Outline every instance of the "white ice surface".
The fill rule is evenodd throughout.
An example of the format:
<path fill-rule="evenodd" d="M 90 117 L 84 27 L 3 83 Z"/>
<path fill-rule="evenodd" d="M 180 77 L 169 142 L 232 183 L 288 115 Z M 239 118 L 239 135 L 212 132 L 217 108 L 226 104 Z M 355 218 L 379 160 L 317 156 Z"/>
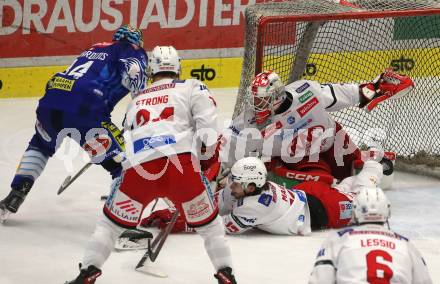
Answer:
<path fill-rule="evenodd" d="M 44 173 L 38 180 L 19 212 L 11 217 L 6 224 L 0 227 L 0 284 L 22 284 L 35 283 L 48 284 L 63 283 L 76 277 L 78 271 L 77 266 L 81 259 L 85 245 L 94 228 L 95 222 L 102 210 L 103 202 L 98 199 L 109 191 L 110 177 L 99 167 L 92 167 L 61 195 L 56 195 L 59 186 L 70 172 L 61 160 L 55 157 L 49 161 Z M 306 283 L 313 264 L 315 255 L 327 232 L 315 232 L 309 237 L 295 237 L 275 236 L 262 233 L 254 233 L 227 238 L 232 250 L 237 279 L 240 284 L 261 284 Z M 387 192 L 392 204 L 391 228 L 411 238 L 422 253 L 430 269 L 434 283 L 440 283 L 440 223 L 439 219 L 440 197 L 440 181 L 397 172 L 393 189 Z M 159 283 L 163 284 L 196 283 L 217 283 L 212 276 L 214 271 L 204 250 L 201 238 L 194 234 L 170 235 L 155 265 L 169 273 L 169 278 L 161 279 L 135 272 L 134 267 L 144 252 L 133 252 L 113 253 L 103 268 L 103 275 L 96 283 Z M 32 134 L 35 117 L 36 99 L 0 100 L 0 199 L 10 191 L 9 185 L 13 177 L 16 166 Z M 235 101 L 235 89 L 214 90 L 222 119 L 230 117 Z M 114 122 L 120 123 L 126 100 L 114 111 Z M 73 161 L 72 171 L 79 169 L 85 162 L 79 157 Z"/>

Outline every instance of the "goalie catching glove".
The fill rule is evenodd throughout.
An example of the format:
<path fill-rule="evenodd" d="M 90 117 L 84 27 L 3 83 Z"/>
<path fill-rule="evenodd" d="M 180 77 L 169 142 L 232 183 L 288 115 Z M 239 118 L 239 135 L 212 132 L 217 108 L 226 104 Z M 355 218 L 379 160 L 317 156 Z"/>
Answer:
<path fill-rule="evenodd" d="M 156 227 L 160 229 L 165 228 L 171 220 L 174 209 L 167 208 L 169 209 L 158 210 L 153 212 L 147 217 L 142 220 L 140 226 L 145 228 L 152 227 Z M 184 218 L 180 214 L 171 232 L 173 233 L 186 232 L 196 232 L 193 228 L 187 226 Z"/>
<path fill-rule="evenodd" d="M 388 99 L 396 99 L 401 97 L 405 95 L 411 91 L 414 87 L 414 83 L 412 79 L 406 75 L 402 75 L 395 73 L 392 69 L 388 69 L 378 77 L 371 83 L 363 84 L 359 85 L 361 96 L 361 102 L 359 107 L 364 108 L 366 105 L 366 109 L 369 113 L 373 109 L 380 103 Z"/>

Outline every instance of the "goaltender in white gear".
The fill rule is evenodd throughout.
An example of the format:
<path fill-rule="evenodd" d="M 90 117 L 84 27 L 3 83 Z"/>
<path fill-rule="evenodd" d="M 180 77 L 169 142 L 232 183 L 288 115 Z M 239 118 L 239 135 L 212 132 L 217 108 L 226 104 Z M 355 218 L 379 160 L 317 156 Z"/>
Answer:
<path fill-rule="evenodd" d="M 388 70 L 371 83 L 363 84 L 321 84 L 314 81 L 300 80 L 284 86 L 277 74 L 271 71 L 265 71 L 257 75 L 252 82 L 249 96 L 250 100 L 242 113 L 235 118 L 230 126 L 223 134 L 220 156 L 223 166 L 229 168 L 242 157 L 255 156 L 266 158 L 280 158 L 284 163 L 297 166 L 307 157 L 316 164 L 325 163 L 331 168 L 326 172 L 341 180 L 351 175 L 353 161 L 361 158 L 359 150 L 350 140 L 346 132 L 342 128 L 332 117 L 330 113 L 354 106 L 365 107 L 369 112 L 381 102 L 387 99 L 394 99 L 405 95 L 415 86 L 410 77 L 400 75 Z"/>
<path fill-rule="evenodd" d="M 220 157 L 227 167 L 231 167 L 234 162 L 243 157 L 252 155 L 251 152 L 256 152 L 265 157 L 281 157 L 286 162 L 290 161 L 295 152 L 303 157 L 310 155 L 310 143 L 297 143 L 295 149 L 291 148 L 293 139 L 308 129 L 320 129 L 314 133 L 323 137 L 319 152 L 324 152 L 330 149 L 335 140 L 336 124 L 329 112 L 336 111 L 359 104 L 359 86 L 354 84 L 335 84 L 321 85 L 317 82 L 302 80 L 291 83 L 283 88 L 278 75 L 272 72 L 269 76 L 275 77 L 275 83 L 281 84 L 275 92 L 285 92 L 283 100 L 292 102 L 288 108 L 279 113 L 275 112 L 271 115 L 267 114 L 262 123 L 258 123 L 259 118 L 252 109 L 247 109 L 234 119 L 230 127 L 223 135 L 228 147 L 224 147 L 220 153 Z M 253 135 L 252 139 L 246 137 L 249 133 Z M 280 107 L 281 103 L 277 102 L 274 106 Z"/>
<path fill-rule="evenodd" d="M 336 283 L 340 284 L 359 283 L 422 284 L 428 284 L 432 283 L 426 264 L 419 252 L 408 239 L 384 227 L 390 215 L 390 203 L 381 189 L 372 187 L 362 187 L 353 202 L 353 217 L 359 226 L 353 227 L 331 233 L 320 249 L 318 253 L 314 268 L 309 280 L 309 284 L 317 284 Z"/>

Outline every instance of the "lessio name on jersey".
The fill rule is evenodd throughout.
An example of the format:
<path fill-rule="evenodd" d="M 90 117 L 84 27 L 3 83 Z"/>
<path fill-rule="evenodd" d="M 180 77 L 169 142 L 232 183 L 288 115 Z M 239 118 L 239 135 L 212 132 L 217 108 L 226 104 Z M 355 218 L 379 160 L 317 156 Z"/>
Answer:
<path fill-rule="evenodd" d="M 139 152 L 156 148 L 162 146 L 166 145 L 175 144 L 176 140 L 174 136 L 172 135 L 161 135 L 163 136 L 145 137 L 137 140 L 133 142 L 134 149 L 134 153 L 138 153 Z"/>

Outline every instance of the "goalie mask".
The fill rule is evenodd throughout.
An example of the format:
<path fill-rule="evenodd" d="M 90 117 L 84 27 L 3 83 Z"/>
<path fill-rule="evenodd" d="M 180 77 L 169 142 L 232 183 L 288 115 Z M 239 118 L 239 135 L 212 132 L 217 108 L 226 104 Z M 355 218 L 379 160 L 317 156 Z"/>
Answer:
<path fill-rule="evenodd" d="M 124 40 L 139 47 L 143 48 L 144 43 L 143 40 L 143 34 L 141 30 L 133 27 L 127 24 L 122 26 L 116 30 L 115 34 L 113 36 L 113 41 L 122 41 Z"/>
<path fill-rule="evenodd" d="M 361 187 L 359 192 L 356 196 L 353 201 L 353 214 L 355 222 L 360 224 L 365 223 L 385 223 L 390 216 L 390 203 L 388 199 L 381 188 L 369 187 Z"/>
<path fill-rule="evenodd" d="M 285 92 L 284 86 L 279 77 L 275 72 L 269 71 L 265 71 L 255 76 L 252 82 L 251 89 L 252 96 L 253 100 L 253 108 L 255 112 L 256 120 L 257 124 L 263 124 L 275 111 L 279 107 L 286 97 Z"/>
<path fill-rule="evenodd" d="M 255 157 L 248 157 L 239 160 L 235 163 L 231 169 L 230 180 L 233 182 L 240 183 L 245 191 L 246 191 L 248 184 L 254 183 L 258 189 L 264 186 L 266 182 L 267 171 L 265 166 L 263 162 L 259 159 Z"/>
<path fill-rule="evenodd" d="M 179 75 L 181 71 L 180 58 L 176 50 L 173 46 L 156 46 L 153 50 L 151 56 L 149 57 L 148 72 L 150 77 L 158 73 L 165 72 L 170 72 Z"/>

